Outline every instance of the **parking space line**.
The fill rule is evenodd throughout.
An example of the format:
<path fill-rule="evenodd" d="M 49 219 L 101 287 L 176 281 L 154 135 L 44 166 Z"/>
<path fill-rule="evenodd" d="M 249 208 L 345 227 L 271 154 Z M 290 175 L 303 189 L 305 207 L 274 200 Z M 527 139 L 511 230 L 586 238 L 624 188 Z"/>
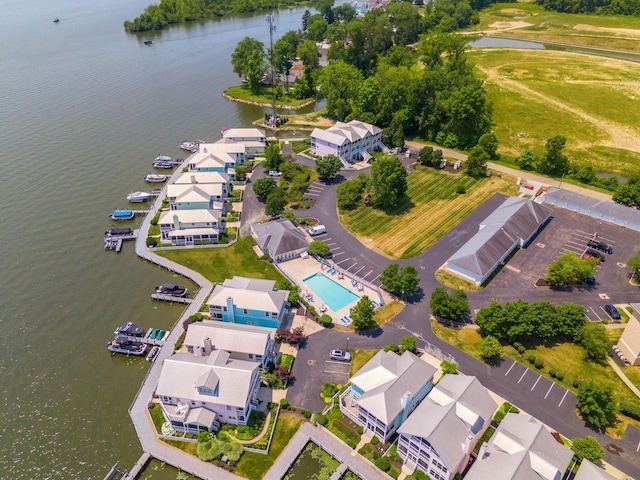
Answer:
<path fill-rule="evenodd" d="M 342 260 L 339 262 L 336 263 L 339 265 L 351 259 L 349 258 L 345 258 L 347 259 Z M 339 254 L 345 253 L 343 252 Z"/>
<path fill-rule="evenodd" d="M 363 265 L 360 269 L 355 272 L 354 271 L 354 275 L 356 275 L 362 270 L 366 267 L 364 266 Z"/>
<path fill-rule="evenodd" d="M 305 191 L 305 195 L 310 196 L 320 196 L 321 194 L 321 192 L 315 193 L 316 192 L 311 192 L 307 191 L 306 193 Z"/>
<path fill-rule="evenodd" d="M 568 393 L 568 390 L 566 390 L 564 395 L 562 399 L 558 405 L 559 408 L 562 404 L 564 400 Z"/>
<path fill-rule="evenodd" d="M 346 252 L 335 252 L 337 253 L 332 252 L 333 257 L 340 255 L 346 254 L 344 253 Z"/>
<path fill-rule="evenodd" d="M 542 378 L 540 374 L 538 378 L 532 387 L 530 391 L 533 391 L 534 389 L 537 385 L 541 378 Z"/>
<path fill-rule="evenodd" d="M 325 242 L 326 244 L 330 246 L 335 245 L 338 243 L 336 242 Z"/>
<path fill-rule="evenodd" d="M 506 377 L 510 372 L 513 367 L 514 367 L 517 362 L 515 360 L 513 363 L 505 374 Z"/>
<path fill-rule="evenodd" d="M 600 307 L 601 309 L 605 314 L 609 320 L 613 320 L 612 318 L 605 309 L 601 306 Z"/>
<path fill-rule="evenodd" d="M 596 319 L 600 318 L 598 314 L 593 308 L 594 307 L 589 307 L 589 309 L 593 312 L 596 317 Z"/>
<path fill-rule="evenodd" d="M 359 264 L 357 262 L 351 265 L 351 266 L 346 269 L 348 271 L 355 266 Z"/>
<path fill-rule="evenodd" d="M 347 372 L 341 371 L 323 370 L 324 373 L 337 374 L 342 374 L 346 375 L 349 373 Z"/>
<path fill-rule="evenodd" d="M 381 274 L 379 274 L 370 281 L 373 282 L 379 278 Z"/>
<path fill-rule="evenodd" d="M 373 272 L 373 270 L 371 270 L 363 276 L 360 277 L 364 279 L 365 278 Z"/>
<path fill-rule="evenodd" d="M 549 394 L 551 390 L 555 384 L 554 382 L 551 382 L 551 386 L 550 386 L 548 391 L 544 397 L 545 400 Z"/>
<path fill-rule="evenodd" d="M 529 369 L 525 367 L 525 370 L 519 380 L 518 382 L 519 384 Z"/>

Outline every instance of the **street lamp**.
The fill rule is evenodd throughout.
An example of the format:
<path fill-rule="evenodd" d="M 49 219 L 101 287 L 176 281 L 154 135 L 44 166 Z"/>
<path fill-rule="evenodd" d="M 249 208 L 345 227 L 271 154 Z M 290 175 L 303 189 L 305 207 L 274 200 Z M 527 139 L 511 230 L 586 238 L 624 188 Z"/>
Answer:
<path fill-rule="evenodd" d="M 348 351 L 349 341 L 349 337 L 347 337 L 346 340 L 346 347 L 345 351 Z"/>

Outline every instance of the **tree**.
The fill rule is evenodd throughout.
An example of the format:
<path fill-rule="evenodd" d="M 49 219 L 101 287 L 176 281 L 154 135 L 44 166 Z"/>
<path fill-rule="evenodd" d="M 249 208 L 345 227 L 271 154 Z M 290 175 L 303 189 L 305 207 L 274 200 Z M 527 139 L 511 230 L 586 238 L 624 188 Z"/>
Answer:
<path fill-rule="evenodd" d="M 276 333 L 276 337 L 281 341 L 285 343 L 292 344 L 297 344 L 301 343 L 304 339 L 304 330 L 302 326 L 289 329 L 279 329 Z"/>
<path fill-rule="evenodd" d="M 498 146 L 498 139 L 494 133 L 489 132 L 484 134 L 480 137 L 478 142 L 478 146 L 482 147 L 492 160 L 496 160 L 500 158 L 500 156 L 497 152 Z"/>
<path fill-rule="evenodd" d="M 387 154 L 384 154 L 377 157 L 371 168 L 371 174 L 370 183 L 372 199 L 373 204 L 378 206 L 385 207 L 397 205 L 399 199 L 403 197 L 407 190 L 407 170 L 398 158 Z"/>
<path fill-rule="evenodd" d="M 480 345 L 482 359 L 487 363 L 492 365 L 497 363 L 500 359 L 502 355 L 503 348 L 501 344 L 497 338 L 490 336 L 486 336 L 482 341 Z"/>
<path fill-rule="evenodd" d="M 473 177 L 482 177 L 486 176 L 487 170 L 487 163 L 490 159 L 489 154 L 480 146 L 476 146 L 471 149 L 464 165 L 464 173 Z"/>
<path fill-rule="evenodd" d="M 288 31 L 274 43 L 273 50 L 274 64 L 277 73 L 284 76 L 287 79 L 291 68 L 297 55 L 297 50 L 300 40 L 300 36 L 299 32 L 293 31 Z"/>
<path fill-rule="evenodd" d="M 350 311 L 353 327 L 357 330 L 363 330 L 368 329 L 376 325 L 374 318 L 374 308 L 369 297 L 365 295 L 358 302 Z"/>
<path fill-rule="evenodd" d="M 296 52 L 297 56 L 303 64 L 306 70 L 310 71 L 316 68 L 318 64 L 318 48 L 315 42 L 311 40 L 307 40 L 298 44 Z"/>
<path fill-rule="evenodd" d="M 235 179 L 238 181 L 242 181 L 246 180 L 247 176 L 247 171 L 246 167 L 242 166 L 238 166 L 235 170 Z"/>
<path fill-rule="evenodd" d="M 405 351 L 409 351 L 410 352 L 415 353 L 416 349 L 416 339 L 414 336 L 410 335 L 409 336 L 405 336 L 400 339 L 400 345 L 403 352 Z"/>
<path fill-rule="evenodd" d="M 450 374 L 457 374 L 458 372 L 456 363 L 450 362 L 446 360 L 442 360 L 440 364 L 440 365 L 443 375 Z"/>
<path fill-rule="evenodd" d="M 404 298 L 412 296 L 417 290 L 419 282 L 418 271 L 413 265 L 408 265 L 404 267 L 400 268 L 399 264 L 389 264 L 383 271 L 380 277 L 380 280 L 386 289 L 391 293 L 397 296 L 403 296 Z"/>
<path fill-rule="evenodd" d="M 418 159 L 421 164 L 425 166 L 439 166 L 443 159 L 443 155 L 442 150 L 434 148 L 430 146 L 425 146 L 419 151 Z"/>
<path fill-rule="evenodd" d="M 432 291 L 430 305 L 433 315 L 437 317 L 444 318 L 452 320 L 461 321 L 470 311 L 469 305 L 466 293 L 462 290 L 454 290 L 449 293 L 445 287 L 438 287 Z"/>
<path fill-rule="evenodd" d="M 545 147 L 546 151 L 545 155 L 539 159 L 535 169 L 540 173 L 556 176 L 560 176 L 569 173 L 570 167 L 568 157 L 562 153 L 567 139 L 559 134 L 547 140 Z"/>
<path fill-rule="evenodd" d="M 578 403 L 577 407 L 578 411 L 584 420 L 598 429 L 602 430 L 616 422 L 617 404 L 613 394 L 613 388 L 607 384 L 595 383 L 591 381 L 580 383 L 577 395 Z"/>
<path fill-rule="evenodd" d="M 533 170 L 538 161 L 535 155 L 531 151 L 527 149 L 527 150 L 523 151 L 520 156 L 516 158 L 516 162 L 522 170 Z"/>
<path fill-rule="evenodd" d="M 274 217 L 282 214 L 287 203 L 285 196 L 285 191 L 281 188 L 274 188 L 267 198 L 265 206 L 265 213 L 270 216 Z"/>
<path fill-rule="evenodd" d="M 561 255 L 558 259 L 550 263 L 548 269 L 547 274 L 545 278 L 550 286 L 565 286 L 583 282 L 585 278 L 593 275 L 597 268 L 597 259 L 591 258 L 580 258 L 575 253 L 567 251 Z"/>
<path fill-rule="evenodd" d="M 581 343 L 585 350 L 585 354 L 588 359 L 598 362 L 606 361 L 611 344 L 608 338 L 606 328 L 601 324 L 588 322 L 583 327 Z"/>
<path fill-rule="evenodd" d="M 272 178 L 263 178 L 256 180 L 253 184 L 252 188 L 257 197 L 263 202 L 266 202 L 269 195 L 276 187 L 276 181 Z"/>
<path fill-rule="evenodd" d="M 321 257 L 325 257 L 329 255 L 331 248 L 329 245 L 324 242 L 317 240 L 310 242 L 308 249 L 308 252 L 313 255 L 317 255 Z"/>
<path fill-rule="evenodd" d="M 635 254 L 631 259 L 627 261 L 627 265 L 633 268 L 634 270 L 633 276 L 633 280 L 637 282 L 639 277 L 640 277 L 640 251 L 639 251 L 635 253 Z"/>
<path fill-rule="evenodd" d="M 317 159 L 316 160 L 316 170 L 318 173 L 321 180 L 327 182 L 333 180 L 342 167 L 342 163 L 338 156 L 332 155 L 325 155 L 327 156 Z"/>
<path fill-rule="evenodd" d="M 582 461 L 583 458 L 597 465 L 601 463 L 605 456 L 605 452 L 603 448 L 595 438 L 591 436 L 588 436 L 584 438 L 576 438 L 572 439 L 572 449 L 578 458 L 578 461 Z"/>
<path fill-rule="evenodd" d="M 269 170 L 279 171 L 280 167 L 285 160 L 281 153 L 279 144 L 268 145 L 265 149 L 265 159 L 264 166 Z"/>
<path fill-rule="evenodd" d="M 244 76 L 248 83 L 250 90 L 254 93 L 259 92 L 262 77 L 266 71 L 268 66 L 265 60 L 264 44 L 258 40 L 250 37 L 246 37 L 240 41 L 232 54 L 231 60 L 234 72 L 240 76 Z"/>
<path fill-rule="evenodd" d="M 369 177 L 363 173 L 360 173 L 356 178 L 342 183 L 336 189 L 338 208 L 345 210 L 352 210 L 357 208 L 361 203 L 364 192 L 368 184 Z"/>
<path fill-rule="evenodd" d="M 327 103 L 326 107 L 328 115 L 342 122 L 352 112 L 354 104 L 357 100 L 359 89 L 363 81 L 363 77 L 361 73 L 357 68 L 342 61 L 334 61 L 319 71 L 318 80 L 318 84 L 320 92 L 326 99 Z"/>
<path fill-rule="evenodd" d="M 615 202 L 627 206 L 638 208 L 640 207 L 640 175 L 636 174 L 630 177 L 626 183 L 617 187 L 612 197 Z"/>

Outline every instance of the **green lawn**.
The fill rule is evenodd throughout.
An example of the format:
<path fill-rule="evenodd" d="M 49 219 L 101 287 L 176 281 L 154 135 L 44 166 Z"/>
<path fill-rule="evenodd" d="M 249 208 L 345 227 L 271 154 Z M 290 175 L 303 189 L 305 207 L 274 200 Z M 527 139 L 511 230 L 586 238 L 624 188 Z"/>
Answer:
<path fill-rule="evenodd" d="M 629 366 L 627 367 L 623 367 L 623 371 L 629 380 L 640 390 L 640 366 Z M 640 400 L 637 401 L 640 403 Z"/>
<path fill-rule="evenodd" d="M 257 95 L 252 93 L 248 86 L 235 86 L 228 88 L 223 93 L 235 99 L 272 106 L 273 99 L 272 88 L 262 87 Z M 308 99 L 298 100 L 289 95 L 284 95 L 284 97 L 276 100 L 276 106 L 289 106 L 295 108 L 299 108 L 316 100 L 312 99 Z"/>
<path fill-rule="evenodd" d="M 386 211 L 362 205 L 352 211 L 339 212 L 343 225 L 365 245 L 391 258 L 409 258 L 420 254 L 434 244 L 474 210 L 478 206 L 498 191 L 511 195 L 517 192 L 516 183 L 495 176 L 479 180 L 460 173 L 452 174 L 431 168 L 419 167 L 408 176 L 408 187 L 407 196 L 394 208 Z M 460 195 L 456 193 L 457 185 L 463 185 L 468 193 Z"/>
<path fill-rule="evenodd" d="M 262 478 L 273 464 L 303 423 L 303 419 L 298 415 L 282 410 L 281 409 L 277 422 L 270 450 L 267 455 L 249 452 L 245 452 L 240 459 L 233 473 L 251 480 L 258 480 Z"/>
<path fill-rule="evenodd" d="M 350 377 L 352 376 L 364 366 L 379 350 L 368 350 L 356 349 L 351 352 L 352 358 L 350 368 Z"/>
<path fill-rule="evenodd" d="M 374 319 L 379 326 L 383 326 L 385 324 L 390 320 L 394 318 L 404 309 L 405 305 L 404 305 L 398 301 L 392 301 L 375 311 L 374 315 Z"/>
<path fill-rule="evenodd" d="M 189 268 L 200 273 L 212 282 L 221 282 L 236 275 L 240 275 L 248 277 L 282 281 L 283 277 L 273 265 L 267 261 L 258 260 L 252 247 L 254 242 L 252 237 L 242 237 L 234 245 L 224 248 L 189 249 L 158 251 L 157 254 Z"/>

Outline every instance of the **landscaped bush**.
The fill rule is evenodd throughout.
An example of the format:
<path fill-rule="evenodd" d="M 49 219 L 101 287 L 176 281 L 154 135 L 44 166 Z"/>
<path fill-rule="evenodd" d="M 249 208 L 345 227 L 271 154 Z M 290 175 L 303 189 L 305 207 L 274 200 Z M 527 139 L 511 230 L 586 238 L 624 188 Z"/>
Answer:
<path fill-rule="evenodd" d="M 579 389 L 580 384 L 580 380 L 578 379 L 574 379 L 572 383 L 572 386 L 577 389 L 578 387 Z"/>
<path fill-rule="evenodd" d="M 324 398 L 328 398 L 329 399 L 335 395 L 338 391 L 338 387 L 334 384 L 330 383 L 324 383 L 321 388 L 320 396 Z"/>
<path fill-rule="evenodd" d="M 522 345 L 521 343 L 516 341 L 512 345 L 517 351 Z"/>
<path fill-rule="evenodd" d="M 457 194 L 465 194 L 466 192 L 466 187 L 462 184 L 458 184 L 455 189 Z"/>
<path fill-rule="evenodd" d="M 557 380 L 562 381 L 564 380 L 564 374 L 561 372 L 557 372 L 556 376 Z"/>
<path fill-rule="evenodd" d="M 286 398 L 282 398 L 280 401 L 280 406 L 285 409 L 289 409 L 290 407 L 288 400 Z"/>
<path fill-rule="evenodd" d="M 394 344 L 390 344 L 384 347 L 384 351 L 386 352 L 390 351 L 396 353 L 400 352 L 399 351 L 399 347 L 398 344 L 392 343 Z"/>
<path fill-rule="evenodd" d="M 146 240 L 146 246 L 149 247 L 153 248 L 157 246 L 158 242 L 158 239 L 153 237 L 148 237 Z"/>
<path fill-rule="evenodd" d="M 521 355 L 525 353 L 526 352 L 526 348 L 524 346 L 520 345 L 517 349 L 519 354 L 521 354 Z"/>
<path fill-rule="evenodd" d="M 332 325 L 332 319 L 329 315 L 323 314 L 320 319 L 320 322 L 324 325 L 322 326 L 328 327 Z"/>
<path fill-rule="evenodd" d="M 542 369 L 544 368 L 544 364 L 542 360 L 540 359 L 536 359 L 534 364 L 536 369 Z"/>
<path fill-rule="evenodd" d="M 150 223 L 152 226 L 156 226 L 158 223 L 161 213 L 159 212 L 157 212 L 155 216 L 151 219 Z"/>
<path fill-rule="evenodd" d="M 392 461 L 401 462 L 402 460 L 398 453 L 397 452 L 397 444 L 394 444 L 390 449 L 387 455 L 388 458 Z"/>
<path fill-rule="evenodd" d="M 508 402 L 505 402 L 499 407 L 494 416 L 493 419 L 494 422 L 499 423 L 503 420 L 507 413 L 519 413 L 519 410 Z"/>
<path fill-rule="evenodd" d="M 389 460 L 385 457 L 381 457 L 375 461 L 375 465 L 381 470 L 385 472 L 389 470 L 391 466 Z"/>
<path fill-rule="evenodd" d="M 552 368 L 549 372 L 549 374 L 552 378 L 556 378 L 557 376 L 557 372 L 553 369 Z"/>
<path fill-rule="evenodd" d="M 416 480 L 430 480 L 430 477 L 425 473 L 419 470 L 417 470 L 414 472 L 414 476 Z"/>
<path fill-rule="evenodd" d="M 627 416 L 635 419 L 640 421 L 640 405 L 636 404 L 623 400 L 621 400 L 619 406 L 620 412 Z"/>
<path fill-rule="evenodd" d="M 311 415 L 312 415 L 310 411 L 306 410 L 305 410 L 302 412 L 305 417 L 305 418 L 310 419 Z"/>
<path fill-rule="evenodd" d="M 376 436 L 374 436 L 371 441 L 371 444 L 375 446 L 376 445 L 378 445 L 380 441 L 378 437 Z"/>
<path fill-rule="evenodd" d="M 289 354 L 282 354 L 279 358 L 279 365 L 281 365 L 285 367 L 290 369 L 292 366 L 295 358 L 293 355 Z"/>
<path fill-rule="evenodd" d="M 533 355 L 529 355 L 527 358 L 528 362 L 532 364 L 534 364 L 536 360 L 536 357 Z"/>
<path fill-rule="evenodd" d="M 320 413 L 316 413 L 314 418 L 316 423 L 322 426 L 326 426 L 326 425 L 328 421 L 327 417 L 324 414 Z"/>

